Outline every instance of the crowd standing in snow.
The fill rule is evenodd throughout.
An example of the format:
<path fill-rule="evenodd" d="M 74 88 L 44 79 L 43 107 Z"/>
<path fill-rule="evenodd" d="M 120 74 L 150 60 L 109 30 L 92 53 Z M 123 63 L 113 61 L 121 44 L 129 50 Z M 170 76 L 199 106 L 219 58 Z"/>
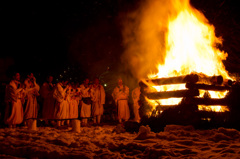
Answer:
<path fill-rule="evenodd" d="M 22 84 L 20 81 L 20 73 L 15 73 L 12 80 L 7 85 L 5 91 L 5 106 L 4 123 L 10 127 L 15 127 L 19 124 L 28 125 L 29 119 L 43 120 L 46 125 L 51 125 L 56 127 L 60 127 L 64 125 L 71 126 L 71 119 L 81 119 L 81 126 L 89 126 L 89 120 L 93 120 L 93 125 L 97 125 L 101 124 L 101 119 L 104 112 L 104 107 L 106 96 L 105 91 L 98 78 L 94 79 L 92 85 L 87 77 L 82 84 L 69 83 L 68 79 L 61 78 L 56 84 L 53 84 L 53 76 L 48 76 L 46 81 L 40 87 L 37 83 L 33 73 L 29 74 Z M 117 118 L 119 123 L 130 120 L 130 111 L 128 103 L 129 101 L 129 88 L 123 83 L 122 79 L 118 79 L 118 84 L 114 89 L 112 93 L 112 97 L 115 102 L 115 105 L 117 109 Z M 139 106 L 138 102 L 140 94 L 140 89 L 138 87 L 132 91 L 134 120 L 140 123 L 139 111 L 138 113 Z"/>

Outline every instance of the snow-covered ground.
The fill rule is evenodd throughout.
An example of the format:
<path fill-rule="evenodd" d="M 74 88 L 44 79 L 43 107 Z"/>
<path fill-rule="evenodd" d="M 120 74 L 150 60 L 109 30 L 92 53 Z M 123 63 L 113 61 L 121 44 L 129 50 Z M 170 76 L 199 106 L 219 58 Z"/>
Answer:
<path fill-rule="evenodd" d="M 25 127 L 9 128 L 0 128 L 0 158 L 83 158 L 115 158 L 113 159 L 122 158 L 240 158 L 240 132 L 234 129 L 221 128 L 209 130 L 196 130 L 191 126 L 187 126 L 167 125 L 162 132 L 157 133 L 151 132 L 150 128 L 146 126 L 141 126 L 138 133 L 132 133 L 126 132 L 118 125 L 102 125 L 104 126 L 81 127 L 81 133 L 74 132 L 70 128 L 62 129 L 58 129 L 51 127 L 38 127 L 37 131 L 29 130 Z"/>

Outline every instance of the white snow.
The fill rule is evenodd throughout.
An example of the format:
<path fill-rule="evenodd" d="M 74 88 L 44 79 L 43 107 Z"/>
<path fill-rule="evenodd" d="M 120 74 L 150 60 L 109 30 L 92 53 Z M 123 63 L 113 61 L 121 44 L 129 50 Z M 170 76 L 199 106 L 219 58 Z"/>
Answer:
<path fill-rule="evenodd" d="M 105 159 L 114 158 L 114 159 L 121 158 L 239 158 L 240 154 L 240 132 L 234 129 L 221 128 L 209 130 L 196 130 L 191 126 L 166 125 L 163 132 L 155 133 L 147 126 L 141 126 L 138 133 L 132 133 L 126 132 L 121 127 L 119 130 L 120 125 L 116 126 L 108 125 L 102 125 L 104 126 L 81 127 L 81 133 L 73 132 L 72 128 L 58 129 L 51 127 L 38 127 L 37 131 L 29 130 L 25 127 L 9 128 L 4 128 L 0 129 L 0 158 L 107 158 Z"/>

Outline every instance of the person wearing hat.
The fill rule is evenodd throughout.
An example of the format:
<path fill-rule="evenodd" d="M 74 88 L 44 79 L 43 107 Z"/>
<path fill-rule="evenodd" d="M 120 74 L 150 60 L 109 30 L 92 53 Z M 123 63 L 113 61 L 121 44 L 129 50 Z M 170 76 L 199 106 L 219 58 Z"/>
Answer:
<path fill-rule="evenodd" d="M 94 81 L 92 88 L 92 113 L 94 124 L 100 124 L 101 118 L 101 116 L 103 115 L 104 107 L 103 109 L 103 104 L 105 104 L 105 91 L 103 86 L 99 83 L 99 79 L 97 78 L 95 78 Z"/>
<path fill-rule="evenodd" d="M 24 89 L 20 82 L 20 73 L 15 73 L 12 80 L 10 82 L 6 87 L 5 98 L 6 105 L 4 121 L 10 128 L 15 127 L 16 127 L 17 124 L 21 124 L 23 120 L 23 114 L 22 99 L 22 95 L 25 90 Z"/>
<path fill-rule="evenodd" d="M 83 83 L 83 84 L 80 85 L 80 90 L 82 98 L 81 103 L 80 117 L 82 118 L 82 126 L 87 126 L 88 124 L 88 118 L 92 117 L 91 116 L 91 107 L 92 101 L 91 97 L 92 85 L 89 84 L 89 82 L 90 82 L 88 78 L 86 78 Z"/>
<path fill-rule="evenodd" d="M 54 119 L 53 115 L 54 113 L 54 103 L 55 101 L 53 97 L 54 86 L 56 86 L 52 83 L 53 79 L 53 76 L 49 75 L 51 76 L 48 76 L 46 82 L 44 82 L 40 89 L 40 94 L 43 100 L 42 109 L 42 117 L 45 121 L 46 124 L 48 124 L 48 119 Z"/>
<path fill-rule="evenodd" d="M 37 96 L 41 95 L 39 93 L 40 86 L 36 83 L 36 79 L 33 74 L 34 73 L 30 73 L 29 75 L 28 73 L 28 77 L 24 82 L 24 83 L 26 87 L 25 89 L 26 95 L 25 107 L 24 112 L 24 125 L 26 125 L 27 120 L 33 118 L 37 118 L 38 112 L 38 107 Z"/>
<path fill-rule="evenodd" d="M 130 112 L 128 104 L 129 90 L 129 89 L 125 84 L 124 86 L 123 82 L 121 78 L 119 79 L 118 80 L 118 86 L 115 87 L 113 91 L 112 96 L 114 100 L 118 110 L 118 118 L 120 124 L 123 121 L 121 120 L 127 121 L 130 117 Z"/>
<path fill-rule="evenodd" d="M 68 117 L 69 113 L 69 107 L 67 99 L 67 92 L 69 88 L 68 81 L 67 79 L 61 78 L 59 82 L 57 83 L 55 88 L 53 92 L 53 97 L 55 100 L 54 109 L 55 107 L 54 113 L 54 117 L 57 121 L 57 127 L 63 126 L 65 121 Z"/>

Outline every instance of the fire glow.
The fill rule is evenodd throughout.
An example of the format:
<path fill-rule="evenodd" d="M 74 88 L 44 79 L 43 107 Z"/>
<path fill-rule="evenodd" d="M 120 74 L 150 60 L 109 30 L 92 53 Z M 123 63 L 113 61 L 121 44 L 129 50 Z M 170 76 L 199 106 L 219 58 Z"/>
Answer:
<path fill-rule="evenodd" d="M 137 10 L 128 14 L 123 22 L 124 26 L 122 31 L 123 35 L 125 49 L 122 60 L 126 66 L 130 69 L 133 76 L 140 80 L 139 84 L 142 90 L 142 95 L 147 103 L 146 106 L 146 115 L 150 115 L 153 112 L 159 112 L 163 111 L 170 106 L 176 106 L 190 100 L 190 104 L 198 105 L 198 110 L 202 110 L 222 112 L 228 111 L 227 103 L 225 102 L 226 96 L 231 86 L 220 83 L 212 83 L 209 79 L 213 77 L 220 77 L 224 80 L 235 80 L 227 72 L 223 63 L 226 59 L 228 54 L 218 48 L 222 45 L 222 38 L 215 35 L 215 29 L 200 11 L 191 6 L 190 0 L 143 0 Z M 195 83 L 193 81 L 185 81 L 184 77 L 191 76 L 197 76 L 204 79 Z M 177 78 L 179 80 L 171 83 L 171 80 Z M 160 82 L 163 80 L 170 80 L 170 82 Z M 193 86 L 187 86 L 191 82 Z M 187 97 L 186 101 L 183 97 Z M 184 81 L 181 81 L 183 76 Z"/>
<path fill-rule="evenodd" d="M 231 87 L 222 83 L 215 83 L 208 80 L 213 77 L 221 77 L 223 81 L 228 80 L 232 81 L 236 79 L 230 76 L 226 70 L 223 61 L 227 59 L 228 54 L 218 48 L 222 45 L 222 38 L 215 35 L 215 30 L 214 26 L 210 24 L 203 14 L 199 11 L 191 6 L 190 0 L 142 0 L 138 9 L 128 14 L 123 22 L 124 26 L 122 31 L 123 35 L 125 50 L 122 59 L 124 63 L 130 70 L 133 76 L 139 80 L 142 95 L 147 102 L 146 107 L 146 116 L 157 111 L 162 111 L 170 106 L 176 106 L 183 102 L 183 97 L 189 97 L 191 104 L 198 105 L 198 110 L 217 111 L 228 111 L 227 103 L 225 102 L 226 96 Z M 192 81 L 184 80 L 185 76 L 199 76 L 201 81 Z M 187 87 L 188 83 L 193 83 L 193 87 Z M 178 81 L 171 82 L 177 78 Z M 184 102 L 189 100 L 184 98 Z M 197 92 L 193 91 L 197 89 Z M 169 82 L 164 82 L 166 80 Z"/>
<path fill-rule="evenodd" d="M 222 62 L 227 57 L 227 53 L 220 51 L 217 47 L 218 44 L 221 44 L 222 40 L 215 36 L 214 26 L 210 25 L 204 15 L 195 9 L 191 6 L 188 0 L 185 0 L 180 3 L 173 3 L 179 6 L 174 7 L 175 11 L 178 15 L 175 17 L 169 16 L 168 23 L 168 27 L 165 38 L 166 46 L 166 53 L 165 60 L 164 64 L 158 64 L 158 73 L 148 75 L 148 79 L 154 78 L 171 77 L 190 74 L 194 72 L 199 73 L 203 73 L 209 76 L 217 75 L 221 75 L 225 79 L 231 79 L 228 74 Z M 181 100 L 181 98 L 169 98 L 171 99 L 157 100 L 148 100 L 153 106 L 153 108 L 159 104 L 165 105 L 169 105 L 178 104 Z M 161 91 L 178 90 L 185 89 L 185 85 L 164 85 L 162 86 L 153 86 L 157 91 Z M 220 92 L 208 91 L 211 98 L 224 98 L 228 91 Z M 209 111 L 226 111 L 227 109 L 220 106 L 216 106 L 212 107 L 210 105 L 207 109 Z M 200 91 L 200 97 L 203 97 L 205 91 Z M 199 110 L 206 109 L 205 106 L 199 106 Z"/>

